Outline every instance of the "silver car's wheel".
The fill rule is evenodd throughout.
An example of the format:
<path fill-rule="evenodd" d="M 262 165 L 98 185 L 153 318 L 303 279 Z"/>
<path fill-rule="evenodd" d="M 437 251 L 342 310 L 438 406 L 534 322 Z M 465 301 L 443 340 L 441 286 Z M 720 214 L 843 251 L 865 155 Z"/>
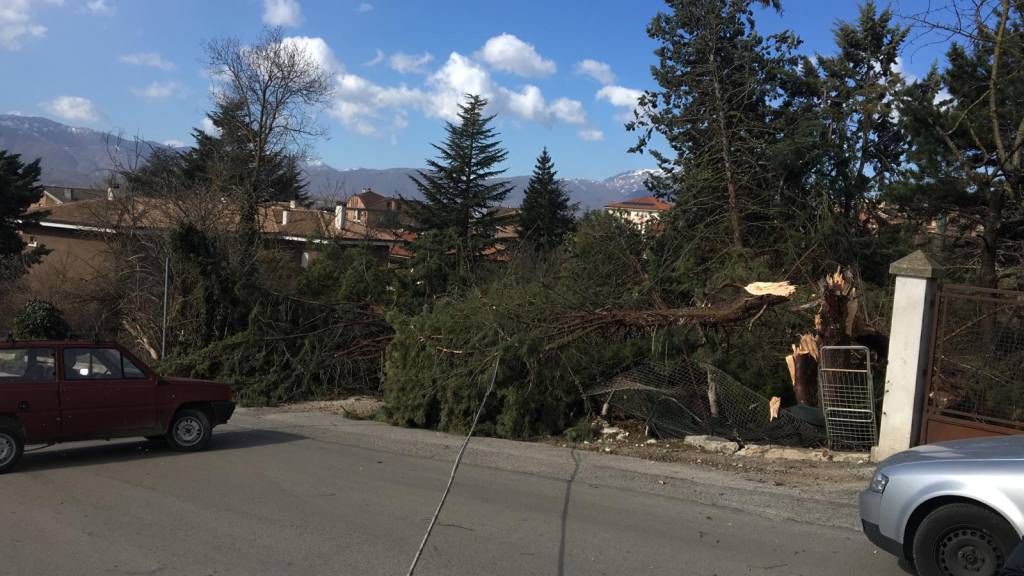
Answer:
<path fill-rule="evenodd" d="M 933 511 L 924 519 L 914 535 L 913 544 L 914 563 L 920 576 L 995 576 L 1019 540 L 1015 530 L 1001 516 L 986 508 L 968 503 L 954 503 L 945 505 Z"/>

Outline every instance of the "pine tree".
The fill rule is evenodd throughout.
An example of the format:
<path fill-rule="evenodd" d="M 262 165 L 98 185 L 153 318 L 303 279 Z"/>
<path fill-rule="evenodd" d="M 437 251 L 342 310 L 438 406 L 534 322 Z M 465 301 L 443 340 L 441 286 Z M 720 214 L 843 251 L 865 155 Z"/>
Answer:
<path fill-rule="evenodd" d="M 126 179 L 138 189 L 148 195 L 173 195 L 183 190 L 205 189 L 225 197 L 236 195 L 241 191 L 247 195 L 255 173 L 250 145 L 239 131 L 241 108 L 228 102 L 218 102 L 216 109 L 206 115 L 219 133 L 211 134 L 199 129 L 193 129 L 194 146 L 188 150 L 154 149 L 141 169 L 125 174 Z M 285 151 L 270 152 L 264 157 L 259 175 L 255 178 L 258 202 L 297 200 L 300 204 L 308 204 L 310 199 L 297 157 Z"/>
<path fill-rule="evenodd" d="M 636 117 L 626 128 L 641 133 L 633 152 L 650 151 L 665 177 L 654 179 L 651 184 L 662 196 L 672 197 L 702 221 L 719 229 L 709 231 L 740 250 L 752 242 L 747 229 L 751 219 L 765 219 L 764 197 L 778 186 L 779 178 L 764 167 L 765 159 L 774 156 L 771 146 L 786 141 L 777 120 L 775 104 L 784 96 L 783 83 L 796 64 L 793 54 L 799 42 L 789 31 L 765 37 L 757 33 L 754 18 L 754 5 L 781 10 L 778 0 L 667 0 L 669 12 L 656 15 L 647 28 L 648 35 L 660 45 L 655 51 L 660 63 L 651 69 L 660 89 L 641 96 Z M 666 156 L 647 146 L 654 130 L 664 136 L 676 154 Z"/>
<path fill-rule="evenodd" d="M 549 249 L 561 243 L 562 239 L 574 227 L 574 213 L 578 204 L 571 203 L 568 193 L 564 189 L 561 181 L 556 179 L 557 172 L 546 146 L 538 158 L 532 175 L 528 183 L 520 210 L 518 227 L 520 239 L 542 248 Z"/>
<path fill-rule="evenodd" d="M 494 117 L 482 115 L 488 100 L 475 95 L 467 95 L 467 103 L 459 105 L 458 123 L 446 122 L 447 137 L 442 145 L 433 144 L 438 153 L 437 159 L 426 160 L 429 169 L 411 177 L 424 199 L 422 203 L 412 205 L 411 214 L 420 233 L 447 231 L 455 240 L 454 252 L 461 260 L 477 258 L 486 248 L 494 246 L 496 230 L 502 220 L 495 210 L 511 191 L 512 185 L 503 181 L 494 181 L 506 171 L 496 167 L 507 159 L 507 152 L 497 138 L 497 132 L 489 126 Z"/>
<path fill-rule="evenodd" d="M 38 181 L 41 173 L 40 160 L 27 163 L 22 162 L 19 154 L 10 154 L 4 150 L 0 150 L 0 279 L 7 279 L 22 274 L 26 267 L 36 262 L 48 252 L 44 247 L 39 247 L 25 253 L 26 244 L 18 232 L 26 225 L 38 222 L 41 212 L 27 213 L 30 206 L 41 199 L 43 190 Z"/>
<path fill-rule="evenodd" d="M 1024 69 L 1024 5 L 994 0 L 979 0 L 973 22 L 967 22 L 965 30 L 957 30 L 947 55 L 948 65 L 942 69 L 934 68 L 923 80 L 906 88 L 901 104 L 901 118 L 911 135 L 908 177 L 891 191 L 889 199 L 897 202 L 906 213 L 926 224 L 934 220 L 943 229 L 936 241 L 950 244 L 947 249 L 962 251 L 957 261 L 977 262 L 976 277 L 970 280 L 986 287 L 1024 287 L 1024 198 L 1024 86 L 1024 76 L 1017 71 Z M 945 31 L 944 22 L 929 24 Z"/>
<path fill-rule="evenodd" d="M 231 101 L 222 100 L 207 116 L 220 133 L 212 135 L 195 128 L 192 135 L 197 144 L 184 155 L 183 169 L 186 179 L 192 182 L 208 184 L 226 191 L 233 189 L 242 189 L 251 183 L 256 168 L 253 164 L 254 152 L 239 127 L 243 125 L 241 106 Z M 297 200 L 300 204 L 308 204 L 310 200 L 296 156 L 283 150 L 267 151 L 255 180 L 256 199 L 260 202 Z"/>

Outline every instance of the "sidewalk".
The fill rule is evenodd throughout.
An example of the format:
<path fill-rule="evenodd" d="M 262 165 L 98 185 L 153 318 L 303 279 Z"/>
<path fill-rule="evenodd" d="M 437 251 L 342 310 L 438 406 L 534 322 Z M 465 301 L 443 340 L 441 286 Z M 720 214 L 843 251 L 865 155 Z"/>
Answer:
<path fill-rule="evenodd" d="M 604 486 L 632 490 L 744 511 L 769 518 L 793 520 L 818 525 L 860 530 L 856 496 L 871 477 L 872 468 L 867 465 L 832 463 L 758 461 L 751 457 L 725 457 L 694 452 L 700 463 L 660 462 L 557 445 L 477 437 L 472 440 L 463 461 L 465 465 L 486 467 L 564 480 L 571 479 L 597 487 Z M 230 425 L 244 427 L 260 422 L 260 427 L 290 432 L 323 442 L 338 443 L 371 450 L 452 462 L 463 437 L 431 431 L 396 427 L 372 421 L 351 420 L 339 415 L 320 412 L 303 412 L 287 409 L 238 409 Z"/>

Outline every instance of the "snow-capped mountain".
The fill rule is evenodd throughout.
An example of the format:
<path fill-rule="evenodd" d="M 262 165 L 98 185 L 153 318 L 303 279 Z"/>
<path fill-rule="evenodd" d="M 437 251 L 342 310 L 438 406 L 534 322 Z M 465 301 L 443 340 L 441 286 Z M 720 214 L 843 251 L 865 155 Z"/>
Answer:
<path fill-rule="evenodd" d="M 132 138 L 113 135 L 86 128 L 68 126 L 45 118 L 7 114 L 0 116 L 0 149 L 19 154 L 26 160 L 42 159 L 42 184 L 90 187 L 100 187 L 114 165 L 131 166 L 145 158 L 150 150 L 161 145 L 150 142 L 139 142 L 138 147 Z"/>
<path fill-rule="evenodd" d="M 14 115 L 0 115 L 0 149 L 20 154 L 27 160 L 42 158 L 42 183 L 48 185 L 100 187 L 116 161 L 129 166 L 145 157 L 150 149 L 163 145 L 144 141 L 137 147 L 131 137 L 120 140 L 108 134 L 86 128 L 71 127 L 45 118 Z M 365 169 L 336 169 L 319 160 L 310 160 L 303 165 L 309 191 L 315 195 L 330 199 L 341 199 L 369 187 L 381 194 L 416 198 L 420 196 L 410 176 L 416 174 L 416 168 Z M 643 182 L 653 170 L 641 169 L 618 174 L 603 180 L 568 178 L 563 181 L 572 198 L 585 210 L 630 197 L 648 195 Z M 520 203 L 529 175 L 506 178 L 515 188 L 504 203 L 514 207 Z"/>

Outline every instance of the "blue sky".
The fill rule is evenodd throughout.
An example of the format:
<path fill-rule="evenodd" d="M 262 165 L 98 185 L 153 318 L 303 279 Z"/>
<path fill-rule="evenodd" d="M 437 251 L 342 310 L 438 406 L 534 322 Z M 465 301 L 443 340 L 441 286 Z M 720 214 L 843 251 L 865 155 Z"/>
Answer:
<path fill-rule="evenodd" d="M 655 87 L 649 73 L 655 45 L 645 34 L 645 25 L 664 4 L 659 0 L 521 0 L 517 1 L 407 0 L 0 0 L 0 70 L 9 83 L 0 93 L 0 111 L 43 116 L 70 124 L 114 131 L 155 141 L 189 143 L 190 128 L 199 126 L 210 105 L 210 80 L 204 73 L 202 41 L 228 35 L 251 41 L 265 24 L 283 25 L 284 33 L 315 52 L 338 79 L 336 99 L 321 117 L 330 138 L 314 142 L 312 154 L 337 168 L 417 167 L 433 152 L 429 144 L 442 138 L 442 122 L 453 114 L 456 93 L 479 90 L 491 96 L 502 136 L 509 150 L 509 174 L 527 174 L 542 146 L 548 146 L 563 177 L 605 178 L 621 171 L 652 166 L 651 158 L 625 152 L 636 138 L 621 127 L 638 91 Z M 804 40 L 806 52 L 832 53 L 834 21 L 856 17 L 857 2 L 844 0 L 783 0 L 784 14 L 763 13 L 758 26 L 767 33 L 790 27 Z M 923 75 L 935 59 L 941 59 L 942 47 L 918 41 L 905 51 L 902 67 L 912 75 Z M 922 9 L 930 0 L 900 0 L 893 7 L 906 14 Z"/>

